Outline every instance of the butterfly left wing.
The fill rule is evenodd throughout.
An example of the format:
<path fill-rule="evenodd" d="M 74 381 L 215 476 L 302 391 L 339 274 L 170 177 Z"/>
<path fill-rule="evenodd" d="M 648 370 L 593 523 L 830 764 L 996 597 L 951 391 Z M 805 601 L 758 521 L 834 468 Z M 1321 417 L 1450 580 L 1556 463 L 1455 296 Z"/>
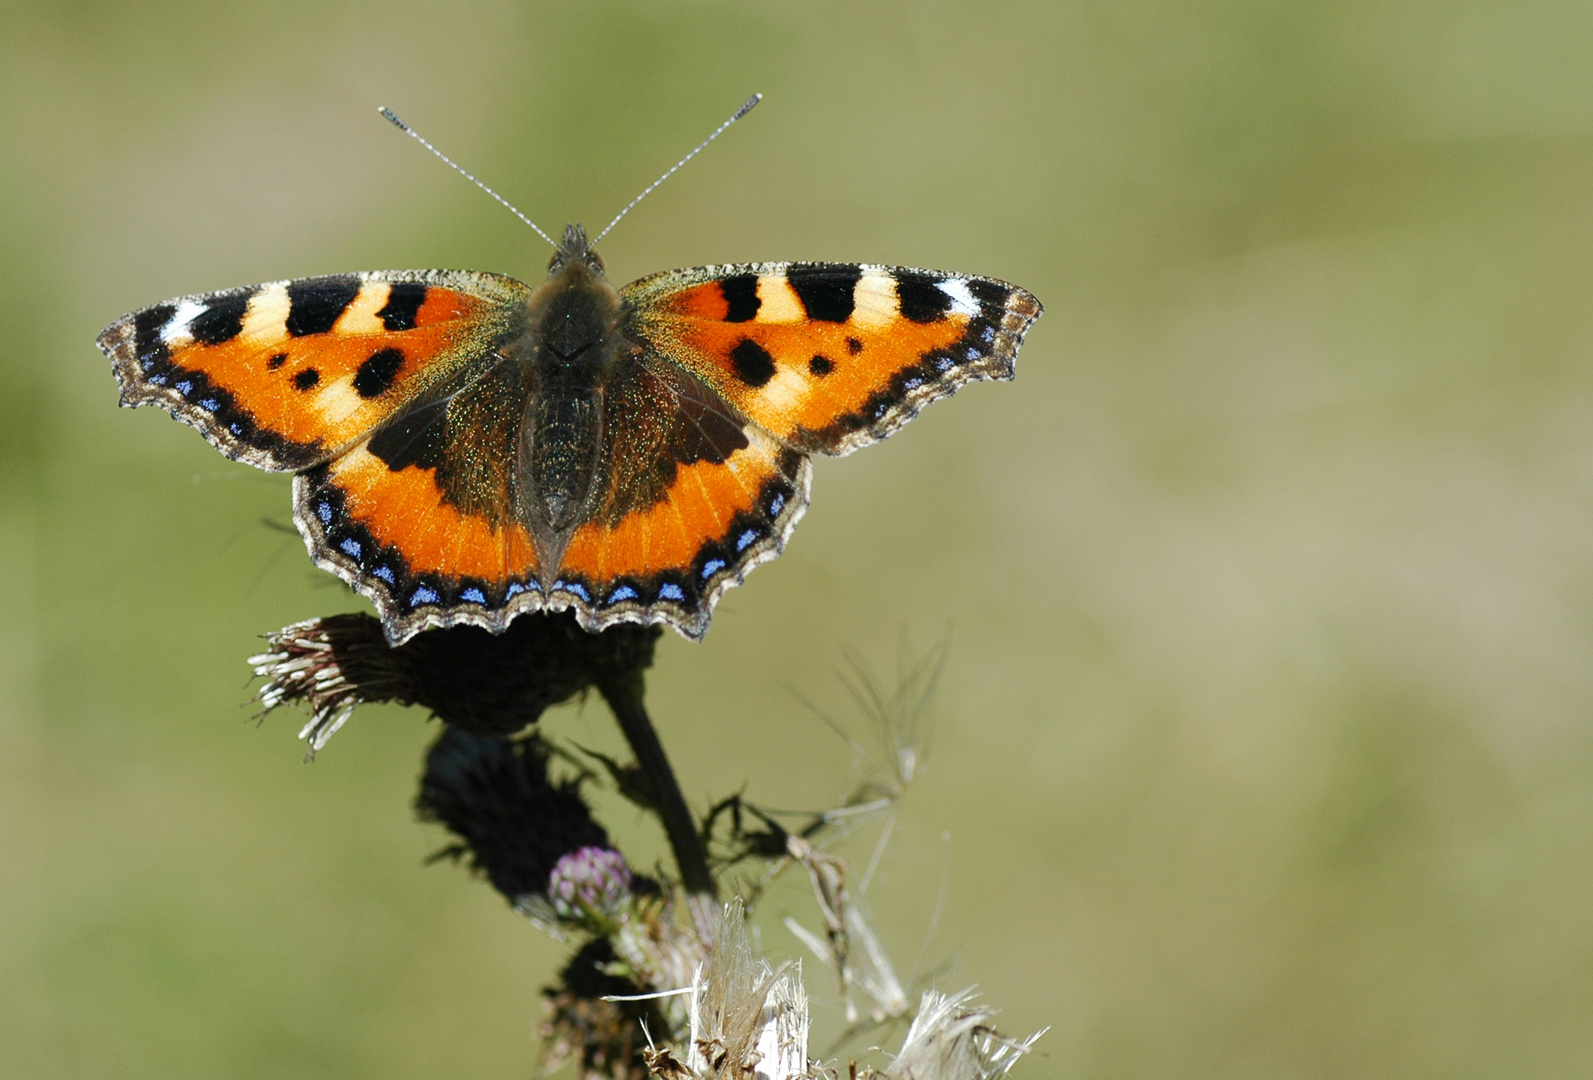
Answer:
<path fill-rule="evenodd" d="M 907 268 L 849 264 L 764 263 L 714 266 L 665 272 L 641 279 L 623 288 L 631 335 L 707 384 L 737 410 L 786 445 L 804 451 L 842 455 L 892 434 L 931 402 L 948 395 L 970 380 L 1013 378 L 1015 358 L 1027 330 L 1043 310 L 1027 291 L 994 279 Z"/>
<path fill-rule="evenodd" d="M 778 263 L 697 268 L 650 276 L 623 288 L 625 333 L 640 355 L 606 397 L 607 483 L 590 519 L 574 534 L 564 554 L 549 606 L 571 606 L 589 630 L 627 619 L 668 622 L 691 638 L 703 636 L 718 597 L 758 564 L 778 555 L 807 504 L 812 452 L 843 454 L 892 433 L 927 404 L 974 378 L 1011 378 L 1017 347 L 1041 308 L 1027 292 L 994 280 L 883 267 Z"/>
<path fill-rule="evenodd" d="M 609 433 L 602 484 L 587 521 L 576 530 L 565 551 L 546 606 L 574 608 L 581 625 L 593 631 L 620 621 L 665 622 L 694 640 L 705 635 L 714 603 L 754 566 L 777 556 L 806 507 L 811 470 L 807 456 L 785 445 L 739 415 L 703 383 L 661 357 L 645 355 L 610 387 L 605 399 L 605 430 Z"/>

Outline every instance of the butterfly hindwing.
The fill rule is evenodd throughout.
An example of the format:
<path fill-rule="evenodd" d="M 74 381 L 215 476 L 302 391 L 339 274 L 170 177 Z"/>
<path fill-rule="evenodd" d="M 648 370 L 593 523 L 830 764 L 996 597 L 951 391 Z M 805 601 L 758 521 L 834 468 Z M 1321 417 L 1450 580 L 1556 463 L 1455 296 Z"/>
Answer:
<path fill-rule="evenodd" d="M 850 264 L 763 263 L 703 267 L 651 275 L 623 288 L 633 334 L 662 355 L 693 373 L 740 412 L 786 444 L 809 452 L 844 454 L 892 433 L 925 406 L 973 379 L 1011 379 L 1022 336 L 1042 311 L 1037 299 L 1022 289 L 993 279 L 896 267 Z"/>
<path fill-rule="evenodd" d="M 410 399 L 430 378 L 490 349 L 493 338 L 518 310 L 528 290 L 522 283 L 500 275 L 433 271 L 399 271 L 300 279 L 180 298 L 134 312 L 105 329 L 97 344 L 112 359 L 125 406 L 158 404 L 201 431 L 214 446 L 236 460 L 274 471 L 296 471 L 327 460 L 357 441 Z"/>
<path fill-rule="evenodd" d="M 300 473 L 295 482 L 295 518 L 315 561 L 343 579 L 374 602 L 392 640 L 403 640 L 426 627 L 468 623 L 501 630 L 516 613 L 542 607 L 535 544 L 514 508 L 516 445 L 527 391 L 522 370 L 513 362 L 481 357 L 432 385 L 364 439 L 330 461 Z"/>
<path fill-rule="evenodd" d="M 551 601 L 575 606 L 582 623 L 593 630 L 620 620 L 667 621 L 689 637 L 700 638 L 706 632 L 712 607 L 722 591 L 740 582 L 749 568 L 777 556 L 806 506 L 811 469 L 806 456 L 782 444 L 735 413 L 695 378 L 668 362 L 647 359 L 609 389 L 605 483 L 589 520 L 576 531 L 565 551 Z"/>

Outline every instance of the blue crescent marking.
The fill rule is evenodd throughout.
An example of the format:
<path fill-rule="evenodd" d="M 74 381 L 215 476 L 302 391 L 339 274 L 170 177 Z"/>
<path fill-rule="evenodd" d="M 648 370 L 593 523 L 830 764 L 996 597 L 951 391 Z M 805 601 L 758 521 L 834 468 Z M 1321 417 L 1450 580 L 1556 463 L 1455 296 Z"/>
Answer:
<path fill-rule="evenodd" d="M 479 588 L 471 587 L 462 591 L 460 595 L 462 599 L 478 604 L 486 604 L 486 598 L 483 592 Z"/>
<path fill-rule="evenodd" d="M 705 580 L 711 577 L 726 565 L 724 560 L 715 558 L 708 561 L 702 568 L 701 575 Z"/>
<path fill-rule="evenodd" d="M 431 588 L 424 586 L 418 586 L 409 601 L 411 607 L 424 603 L 429 604 L 438 602 L 439 595 Z"/>
<path fill-rule="evenodd" d="M 684 594 L 679 586 L 671 583 L 667 583 L 659 587 L 658 594 L 660 598 L 676 601 L 684 601 Z"/>
<path fill-rule="evenodd" d="M 744 550 L 757 539 L 758 535 L 757 531 L 753 529 L 748 529 L 739 536 L 736 543 L 736 549 L 738 553 Z"/>
<path fill-rule="evenodd" d="M 608 598 L 608 603 L 612 604 L 625 600 L 630 600 L 635 599 L 639 596 L 635 589 L 627 585 L 621 585 L 613 590 Z"/>
<path fill-rule="evenodd" d="M 329 525 L 333 516 L 333 511 L 330 503 L 326 501 L 322 501 L 317 506 L 316 512 L 323 525 Z"/>
<path fill-rule="evenodd" d="M 584 601 L 590 602 L 590 597 L 588 592 L 580 583 L 568 582 L 562 580 L 554 582 L 553 589 L 556 591 L 560 590 L 568 592 L 578 597 Z"/>
<path fill-rule="evenodd" d="M 372 572 L 373 576 L 380 578 L 390 585 L 395 584 L 395 576 L 393 571 L 386 565 L 382 565 L 375 568 Z"/>
<path fill-rule="evenodd" d="M 339 546 L 342 551 L 351 557 L 356 559 L 360 558 L 362 548 L 359 542 L 353 538 L 346 538 L 341 542 Z"/>

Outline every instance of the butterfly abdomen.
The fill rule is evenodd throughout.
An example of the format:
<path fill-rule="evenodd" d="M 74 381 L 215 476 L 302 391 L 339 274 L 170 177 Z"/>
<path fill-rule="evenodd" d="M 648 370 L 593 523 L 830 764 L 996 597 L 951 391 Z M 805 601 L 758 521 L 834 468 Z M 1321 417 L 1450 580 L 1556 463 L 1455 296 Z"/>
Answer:
<path fill-rule="evenodd" d="M 526 525 L 532 532 L 545 573 L 553 574 L 571 533 L 588 516 L 603 446 L 603 394 L 619 354 L 619 297 L 588 260 L 578 259 L 556 264 L 547 282 L 530 298 L 527 332 L 515 347 L 534 391 L 526 401 L 517 456 L 517 502 Z"/>
<path fill-rule="evenodd" d="M 521 433 L 519 474 L 523 492 L 522 507 L 546 563 L 554 552 L 542 550 L 556 546 L 558 535 L 566 535 L 582 519 L 593 488 L 602 433 L 602 390 L 594 389 L 583 393 L 565 390 L 535 395 L 529 400 Z"/>

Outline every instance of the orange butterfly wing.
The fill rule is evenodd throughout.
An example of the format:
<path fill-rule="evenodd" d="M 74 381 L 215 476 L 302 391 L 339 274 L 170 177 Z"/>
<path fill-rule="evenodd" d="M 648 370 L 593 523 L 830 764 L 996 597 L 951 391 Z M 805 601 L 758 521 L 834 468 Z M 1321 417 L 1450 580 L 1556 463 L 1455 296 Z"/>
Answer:
<path fill-rule="evenodd" d="M 622 289 L 637 334 L 663 355 L 701 379 L 742 414 L 787 445 L 806 451 L 844 454 L 890 435 L 927 405 L 973 379 L 1010 379 L 1024 334 L 1043 309 L 1025 290 L 992 279 L 894 267 L 847 264 L 766 263 L 704 267 L 649 276 Z"/>
<path fill-rule="evenodd" d="M 876 266 L 772 263 L 672 271 L 639 280 L 622 289 L 626 335 L 636 346 L 641 363 L 608 390 L 608 485 L 599 508 L 571 539 L 560 566 L 561 602 L 575 606 L 585 625 L 596 627 L 624 619 L 664 619 L 692 638 L 705 634 L 714 602 L 756 565 L 778 555 L 807 504 L 811 452 L 842 454 L 891 434 L 926 405 L 972 379 L 1011 379 L 1016 351 L 1041 308 L 1030 293 L 991 279 Z"/>
<path fill-rule="evenodd" d="M 513 365 L 500 363 L 492 353 L 497 343 L 523 325 L 528 287 L 513 279 L 489 274 L 423 271 L 370 273 L 295 280 L 182 298 L 134 312 L 103 331 L 98 344 L 111 357 L 126 406 L 157 404 L 193 426 L 227 456 L 267 470 L 295 472 L 295 519 L 314 559 L 375 601 L 396 641 L 423 627 L 457 621 L 505 625 L 514 607 L 534 606 L 537 560 L 530 538 L 513 513 L 510 474 L 524 393 Z"/>
<path fill-rule="evenodd" d="M 805 508 L 811 471 L 806 455 L 785 446 L 743 418 L 694 377 L 664 359 L 643 357 L 641 363 L 616 380 L 607 393 L 605 482 L 588 521 L 577 529 L 564 553 L 555 586 L 589 629 L 621 621 L 667 621 L 691 639 L 704 636 L 715 600 L 756 565 L 777 556 Z"/>
<path fill-rule="evenodd" d="M 227 456 L 271 471 L 294 471 L 331 458 L 377 426 L 438 377 L 487 353 L 530 291 L 521 282 L 497 275 L 425 271 L 369 273 L 294 280 L 181 298 L 131 313 L 106 328 L 97 343 L 112 360 L 125 406 L 157 404 L 193 426 Z"/>

